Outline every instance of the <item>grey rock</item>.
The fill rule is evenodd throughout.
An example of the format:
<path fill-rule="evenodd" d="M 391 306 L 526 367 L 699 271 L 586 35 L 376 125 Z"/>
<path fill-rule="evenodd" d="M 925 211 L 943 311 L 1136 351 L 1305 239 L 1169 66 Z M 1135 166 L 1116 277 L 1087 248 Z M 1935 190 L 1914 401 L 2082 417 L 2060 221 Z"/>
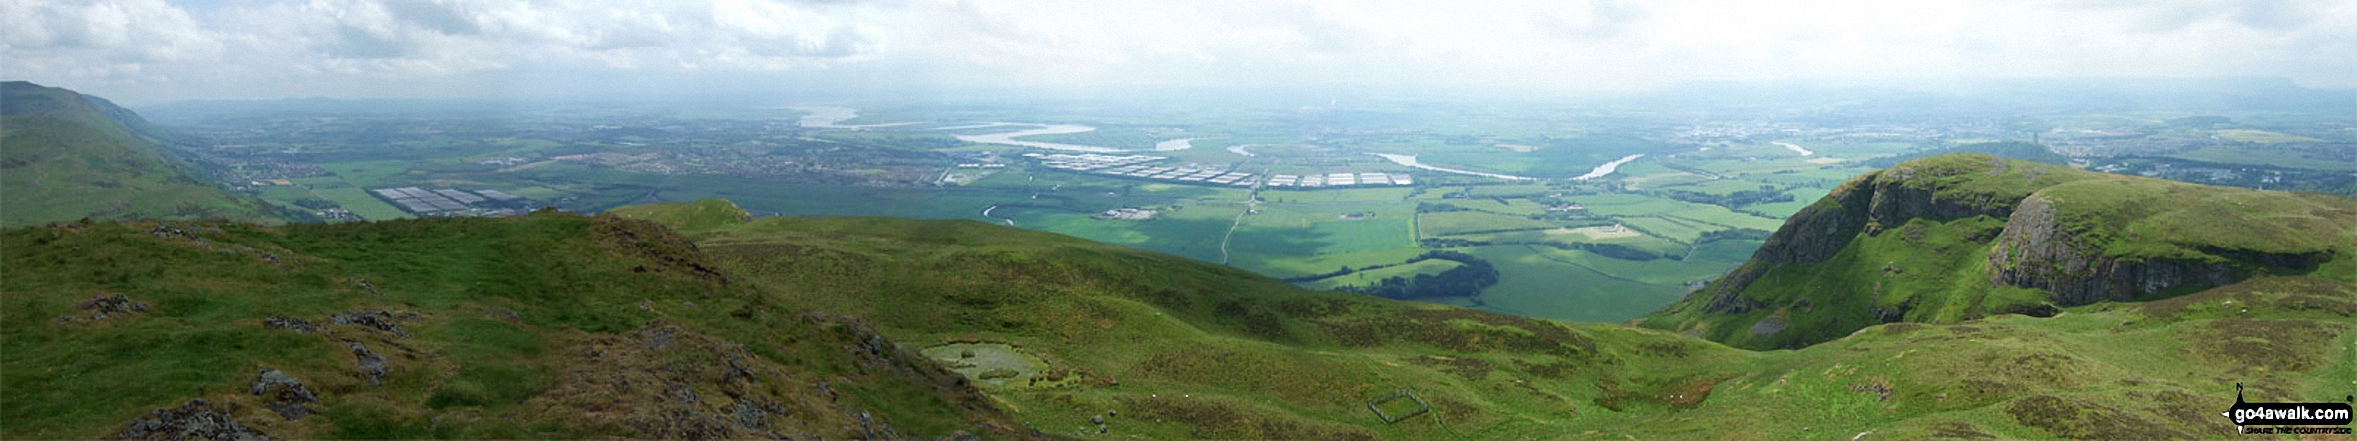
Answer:
<path fill-rule="evenodd" d="M 318 396 L 296 378 L 278 369 L 261 368 L 259 378 L 250 388 L 251 393 L 265 398 L 266 406 L 288 420 L 299 420 L 316 413 L 306 405 L 319 403 Z"/>
<path fill-rule="evenodd" d="M 405 331 L 398 327 L 392 314 L 382 310 L 356 310 L 337 314 L 329 318 L 330 325 L 354 325 L 391 333 L 402 338 L 408 337 Z"/>
<path fill-rule="evenodd" d="M 319 326 L 302 319 L 273 314 L 262 321 L 266 329 L 289 330 L 301 333 L 314 333 L 322 330 Z"/>
<path fill-rule="evenodd" d="M 237 422 L 228 409 L 213 405 L 201 399 L 194 399 L 178 407 L 159 409 L 125 424 L 123 429 L 113 437 L 122 439 L 161 440 L 265 441 L 270 438 L 262 433 L 245 427 Z"/>
<path fill-rule="evenodd" d="M 356 342 L 347 342 L 347 346 L 351 349 L 357 360 L 356 368 L 358 375 L 368 380 L 371 386 L 381 385 L 381 380 L 389 371 L 384 357 L 370 350 L 365 346 Z"/>

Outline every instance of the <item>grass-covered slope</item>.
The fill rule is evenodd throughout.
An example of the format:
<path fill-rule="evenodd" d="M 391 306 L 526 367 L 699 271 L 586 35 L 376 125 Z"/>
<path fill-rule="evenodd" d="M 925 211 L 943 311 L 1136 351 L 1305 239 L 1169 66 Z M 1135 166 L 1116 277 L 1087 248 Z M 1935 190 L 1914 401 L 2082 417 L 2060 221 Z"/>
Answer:
<path fill-rule="evenodd" d="M 1797 351 L 1751 352 L 1676 334 L 1611 324 L 1568 324 L 1364 296 L 1300 291 L 1275 280 L 1182 258 L 976 222 L 854 218 L 767 218 L 689 234 L 732 280 L 775 297 L 783 307 L 839 311 L 868 318 L 880 333 L 923 350 L 976 379 L 1018 422 L 1052 435 L 1166 438 L 1327 439 L 1721 439 L 1995 437 L 2003 438 L 2229 436 L 2233 429 L 2214 413 L 2231 403 L 2232 384 L 2243 381 L 2272 399 L 2335 397 L 2349 391 L 2350 325 L 2357 285 L 2309 277 L 2268 278 L 2147 306 L 2111 303 L 2073 307 L 2056 318 L 2004 316 L 1952 324 L 1891 324 Z M 1435 413 L 1394 424 L 1381 422 L 1365 403 L 1404 388 L 1432 403 Z"/>
<path fill-rule="evenodd" d="M 1745 348 L 1794 348 L 1831 340 L 1874 324 L 1900 322 L 1954 323 L 1998 314 L 2052 315 L 2061 307 L 2103 302 L 2166 298 L 2267 275 L 2306 275 L 2339 282 L 2357 282 L 2357 200 L 2324 195 L 2247 190 L 2078 171 L 2066 167 L 1976 155 L 1949 155 L 1911 161 L 1854 179 L 1792 218 L 1746 263 L 1720 280 L 1644 320 L 1647 326 L 1684 332 Z"/>
<path fill-rule="evenodd" d="M 150 136 L 156 131 L 135 114 L 99 98 L 20 81 L 0 82 L 0 228 L 79 219 L 230 219 L 254 221 L 269 220 L 276 211 L 258 200 L 234 195 L 194 178 L 184 162 L 170 154 Z"/>
<path fill-rule="evenodd" d="M 696 231 L 731 226 L 751 221 L 752 215 L 731 201 L 723 199 L 708 199 L 700 201 L 664 203 L 619 207 L 607 211 L 606 213 L 629 218 L 651 221 L 679 231 Z"/>
<path fill-rule="evenodd" d="M 964 431 L 988 438 L 1449 439 L 1585 439 L 2242 438 L 2218 415 L 2242 383 L 2253 401 L 2330 401 L 2355 392 L 2357 284 L 2312 275 L 2262 277 L 2164 300 L 2061 307 L 2052 318 L 2002 315 L 1954 323 L 1877 325 L 1803 349 L 1753 352 L 1669 332 L 1612 324 L 1571 324 L 1356 295 L 1302 291 L 1272 279 L 1184 258 L 977 222 L 852 218 L 772 218 L 704 226 L 685 235 L 624 217 L 538 213 L 507 219 L 458 218 L 272 227 L 222 222 L 70 222 L 0 233 L 0 438 L 193 437 L 258 434 L 279 438 L 933 438 Z M 1433 412 L 1393 423 L 1379 421 L 1366 402 L 1402 390 L 1413 391 Z M 718 204 L 682 204 L 622 212 L 694 223 Z M 1395 416 L 1416 406 L 1394 401 L 1384 407 Z"/>
<path fill-rule="evenodd" d="M 204 416 L 227 417 L 245 430 L 276 438 L 695 438 L 941 436 L 959 431 L 1010 436 L 1016 430 L 964 380 L 842 315 L 784 308 L 717 271 L 685 240 L 654 223 L 545 212 L 508 219 L 442 219 L 270 227 L 226 222 L 65 223 L 0 232 L 0 355 L 0 439 L 85 439 L 121 435 L 185 435 Z M 139 419 L 163 424 L 142 430 Z"/>

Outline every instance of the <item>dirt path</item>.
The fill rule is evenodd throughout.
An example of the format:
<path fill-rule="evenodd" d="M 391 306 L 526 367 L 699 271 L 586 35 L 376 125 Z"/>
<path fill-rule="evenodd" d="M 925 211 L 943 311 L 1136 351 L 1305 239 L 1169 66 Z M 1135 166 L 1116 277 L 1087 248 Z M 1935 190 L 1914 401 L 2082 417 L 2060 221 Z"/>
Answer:
<path fill-rule="evenodd" d="M 1224 236 L 1220 245 L 1220 250 L 1222 254 L 1221 265 L 1227 265 L 1230 260 L 1229 243 L 1235 231 L 1240 225 L 1241 221 L 1252 210 L 1249 204 L 1245 209 L 1238 214 L 1230 228 Z"/>

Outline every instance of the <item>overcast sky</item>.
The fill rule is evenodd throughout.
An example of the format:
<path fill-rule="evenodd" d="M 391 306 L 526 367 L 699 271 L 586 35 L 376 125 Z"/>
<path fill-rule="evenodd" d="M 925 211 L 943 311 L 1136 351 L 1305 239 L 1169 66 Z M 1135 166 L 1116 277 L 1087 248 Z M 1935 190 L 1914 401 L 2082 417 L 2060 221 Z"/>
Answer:
<path fill-rule="evenodd" d="M 213 0 L 0 0 L 0 77 L 72 88 L 131 103 L 208 98 L 351 97 L 593 97 L 625 90 L 717 95 L 807 90 L 927 90 L 948 93 L 976 88 L 1099 91 L 1158 89 L 1331 87 L 1464 89 L 1567 93 L 1634 90 L 1695 80 L 1784 80 L 1934 83 L 1976 78 L 2253 76 L 2288 78 L 2308 87 L 2357 89 L 2357 2 L 2343 0 L 1629 1 L 1334 0 L 810 1 Z"/>

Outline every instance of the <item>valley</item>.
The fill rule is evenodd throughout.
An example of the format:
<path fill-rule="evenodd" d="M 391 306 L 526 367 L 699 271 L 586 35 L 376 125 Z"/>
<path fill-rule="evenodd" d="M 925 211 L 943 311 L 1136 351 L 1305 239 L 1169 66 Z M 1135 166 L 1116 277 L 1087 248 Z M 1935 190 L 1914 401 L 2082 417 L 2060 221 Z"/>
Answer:
<path fill-rule="evenodd" d="M 2357 394 L 2357 44 L 2357 1 L 1658 2 L 1606 0 L 1439 2 L 1040 0 L 872 1 L 0 0 L 0 374 L 0 441 L 13 440 L 1341 440 L 2349 440 Z"/>
<path fill-rule="evenodd" d="M 1006 133 L 1018 118 L 987 114 L 934 122 L 866 122 L 846 108 L 805 122 L 801 113 L 732 120 L 706 114 L 639 129 L 615 119 L 526 137 L 497 123 L 452 138 L 427 122 L 391 143 L 212 144 L 227 198 L 312 209 L 315 220 L 274 225 L 219 220 L 65 220 L 0 231 L 0 437 L 141 437 L 160 432 L 345 438 L 567 438 L 611 433 L 655 437 L 1480 439 L 1725 438 L 1728 424 L 1746 424 L 1756 437 L 2184 437 L 2234 430 L 2228 419 L 2208 417 L 2233 385 L 2264 401 L 2318 398 L 2346 391 L 2357 347 L 2347 320 L 2357 303 L 2357 200 L 2315 193 L 2233 189 L 2080 170 L 2039 144 L 1845 141 L 1843 133 L 1771 129 L 1773 142 L 1726 130 L 1665 136 L 1410 141 L 1420 132 L 1333 129 L 1313 143 L 1208 127 L 1109 127 L 1054 135 L 1070 145 L 1122 145 L 1121 156 L 956 143 L 954 133 Z M 199 137 L 174 141 L 184 149 L 252 130 L 195 125 Z M 1470 175 L 1427 165 L 1530 163 Z M 135 120 L 69 114 L 81 125 Z M 1367 150 L 1416 152 L 1410 165 Z M 903 110 L 876 121 L 928 121 Z"/>
<path fill-rule="evenodd" d="M 527 199 L 522 203 L 590 213 L 629 204 L 727 197 L 760 216 L 872 216 L 981 220 L 1196 258 L 1326 289 L 1373 286 L 1391 277 L 1433 276 L 1445 267 L 1395 267 L 1429 249 L 1463 252 L 1492 262 L 1498 281 L 1422 300 L 1551 319 L 1618 322 L 1635 319 L 1734 268 L 1784 219 L 1841 182 L 1895 158 L 2001 139 L 2035 136 L 2002 128 L 2004 121 L 1948 120 L 1910 124 L 1799 123 L 1742 116 L 1671 120 L 1580 107 L 1466 110 L 1443 104 L 1290 110 L 1247 107 L 1213 110 L 1179 105 L 1110 107 L 1052 112 L 1001 105 L 899 107 L 789 106 L 683 109 L 654 106 L 553 107 L 483 119 L 439 119 L 432 114 L 468 115 L 462 102 L 445 109 L 387 110 L 355 103 L 347 110 L 316 110 L 336 118 L 300 120 L 281 113 L 159 108 L 162 120 L 201 135 L 196 155 L 227 165 L 232 187 L 280 205 L 307 204 L 323 218 L 383 219 L 418 216 L 360 191 L 396 187 L 500 191 Z M 2233 176 L 2314 176 L 2312 169 L 2254 169 L 2242 163 Z M 2108 170 L 2132 171 L 2141 155 L 2084 160 Z M 1102 164 L 1057 158 L 1091 154 L 1135 158 Z M 2271 178 L 2265 182 L 2334 185 L 2332 180 Z M 1607 236 L 1550 233 L 1591 228 L 1615 229 Z M 1100 215 L 1124 209 L 1149 214 L 1131 220 Z M 1369 267 L 1385 267 L 1381 279 L 1352 274 Z M 2330 131 L 2292 130 L 2329 138 Z"/>

